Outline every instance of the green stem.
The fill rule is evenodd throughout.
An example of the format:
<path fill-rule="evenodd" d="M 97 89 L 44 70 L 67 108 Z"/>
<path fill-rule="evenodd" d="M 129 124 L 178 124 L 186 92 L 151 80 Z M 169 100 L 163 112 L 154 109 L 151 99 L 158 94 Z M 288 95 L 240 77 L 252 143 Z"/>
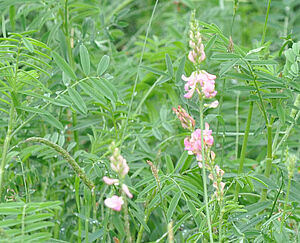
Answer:
<path fill-rule="evenodd" d="M 240 159 L 240 162 L 238 171 L 238 175 L 240 175 L 243 171 L 244 163 L 246 154 L 246 150 L 247 146 L 248 138 L 250 130 L 251 121 L 253 110 L 253 101 L 250 101 L 249 107 L 247 120 L 243 142 Z M 240 187 L 239 183 L 236 183 L 235 193 L 234 196 L 234 200 L 237 200 L 240 188 Z"/>
<path fill-rule="evenodd" d="M 130 231 L 130 224 L 128 210 L 128 204 L 126 196 L 126 195 L 123 191 L 122 195 L 123 193 L 124 203 L 124 212 L 125 226 L 125 230 L 127 239 L 126 243 L 127 242 L 131 243 L 132 241 L 132 239 Z"/>
<path fill-rule="evenodd" d="M 224 212 L 223 211 L 223 199 L 222 197 L 220 204 L 220 211 L 219 226 L 219 243 L 222 243 L 222 232 L 223 216 Z"/>
<path fill-rule="evenodd" d="M 70 165 L 78 176 L 91 191 L 93 191 L 95 187 L 94 183 L 89 179 L 84 171 L 71 156 L 67 151 L 58 145 L 46 139 L 37 137 L 32 137 L 27 139 L 23 142 L 36 142 L 44 144 L 52 148 L 57 152 L 62 155 L 62 156 Z"/>
<path fill-rule="evenodd" d="M 284 221 L 285 223 L 285 217 L 287 209 L 289 196 L 290 189 L 291 185 L 292 177 L 289 177 L 288 184 L 287 192 L 286 194 L 284 206 L 284 209 L 281 222 L 280 232 L 282 232 Z"/>
<path fill-rule="evenodd" d="M 201 145 L 202 161 L 203 165 L 202 166 L 202 174 L 203 186 L 204 196 L 204 200 L 206 211 L 206 219 L 208 227 L 210 242 L 213 243 L 213 238 L 211 226 L 211 222 L 208 204 L 207 184 L 206 179 L 206 167 L 204 150 L 204 146 L 203 133 L 204 129 L 203 112 L 203 99 L 200 95 L 200 120 L 201 138 Z"/>
<path fill-rule="evenodd" d="M 261 42 L 261 45 L 263 45 L 265 40 L 266 31 L 267 29 L 267 25 L 269 14 L 271 2 L 271 0 L 268 0 L 268 4 L 267 11 L 266 15 L 265 22 L 264 26 L 263 31 Z"/>
<path fill-rule="evenodd" d="M 4 172 L 7 161 L 7 155 L 10 144 L 11 138 L 12 137 L 11 135 L 13 127 L 14 115 L 15 111 L 14 106 L 12 101 L 9 116 L 8 127 L 4 143 L 2 151 L 2 155 L 0 171 L 0 202 L 2 201 L 1 198 L 2 198 L 3 184 Z"/>
<path fill-rule="evenodd" d="M 265 174 L 264 172 L 265 177 L 269 178 L 271 173 L 272 165 L 272 122 L 271 124 L 267 124 L 267 137 L 268 141 L 267 148 L 267 154 L 266 165 Z M 263 189 L 262 194 L 261 200 L 263 201 L 266 200 L 267 194 L 267 189 Z"/>
<path fill-rule="evenodd" d="M 75 150 L 75 152 L 79 150 L 79 138 L 78 131 L 76 130 L 74 130 L 73 135 L 74 135 L 74 139 L 76 143 Z M 72 124 L 74 128 L 77 124 L 77 115 L 76 111 L 73 111 L 72 109 L 72 122 L 74 124 Z"/>

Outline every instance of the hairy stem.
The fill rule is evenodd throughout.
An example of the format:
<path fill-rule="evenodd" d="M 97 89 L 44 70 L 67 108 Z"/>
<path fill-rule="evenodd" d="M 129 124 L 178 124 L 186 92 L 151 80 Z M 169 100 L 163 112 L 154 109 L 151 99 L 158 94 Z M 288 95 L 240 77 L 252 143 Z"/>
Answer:
<path fill-rule="evenodd" d="M 250 101 L 249 107 L 247 120 L 245 132 L 240 158 L 240 162 L 238 171 L 238 175 L 240 175 L 243 171 L 244 163 L 246 154 L 246 150 L 248 141 L 248 138 L 250 130 L 251 121 L 253 110 L 253 101 Z M 240 188 L 240 187 L 239 183 L 236 183 L 235 193 L 234 196 L 234 200 L 237 200 Z"/>
<path fill-rule="evenodd" d="M 62 156 L 70 165 L 78 176 L 91 191 L 93 191 L 95 187 L 94 183 L 89 179 L 84 171 L 77 163 L 69 153 L 64 149 L 58 145 L 49 141 L 49 140 L 43 138 L 37 137 L 32 137 L 27 139 L 23 142 L 36 142 L 44 144 L 47 146 L 52 148 L 57 152 L 62 155 Z"/>
<path fill-rule="evenodd" d="M 203 190 L 204 192 L 204 200 L 206 211 L 206 219 L 208 227 L 210 242 L 213 243 L 213 238 L 211 226 L 210 211 L 209 213 L 208 200 L 207 188 L 206 175 L 206 167 L 205 160 L 204 147 L 203 132 L 204 128 L 203 115 L 203 99 L 200 95 L 200 120 L 201 138 L 201 144 L 202 162 L 203 162 L 202 169 Z"/>

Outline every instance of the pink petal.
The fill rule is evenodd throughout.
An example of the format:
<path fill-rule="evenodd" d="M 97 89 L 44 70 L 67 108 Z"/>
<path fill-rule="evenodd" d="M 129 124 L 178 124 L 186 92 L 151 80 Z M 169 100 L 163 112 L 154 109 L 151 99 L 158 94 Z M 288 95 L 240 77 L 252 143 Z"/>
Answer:
<path fill-rule="evenodd" d="M 106 176 L 104 176 L 103 179 L 104 182 L 108 185 L 118 184 L 119 182 L 119 180 L 117 179 L 113 179 Z"/>
<path fill-rule="evenodd" d="M 110 198 L 105 199 L 104 204 L 108 207 L 115 211 L 120 211 L 122 206 L 124 203 L 123 199 L 121 198 L 123 197 L 119 197 L 115 195 Z"/>
<path fill-rule="evenodd" d="M 126 184 L 122 184 L 122 189 L 129 198 L 132 198 L 133 196 L 130 192 L 127 185 Z"/>

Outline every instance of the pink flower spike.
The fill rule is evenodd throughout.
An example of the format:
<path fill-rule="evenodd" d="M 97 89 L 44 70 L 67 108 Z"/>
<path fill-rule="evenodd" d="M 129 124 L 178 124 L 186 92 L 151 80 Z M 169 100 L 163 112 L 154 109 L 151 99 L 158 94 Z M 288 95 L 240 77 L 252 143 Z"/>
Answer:
<path fill-rule="evenodd" d="M 108 185 L 118 184 L 119 182 L 119 180 L 117 179 L 113 179 L 106 176 L 104 176 L 103 179 L 104 182 Z"/>
<path fill-rule="evenodd" d="M 120 211 L 122 206 L 124 203 L 123 199 L 121 198 L 123 197 L 119 197 L 115 195 L 110 198 L 105 199 L 104 204 L 108 207 L 115 211 Z"/>
<path fill-rule="evenodd" d="M 126 184 L 122 184 L 122 189 L 126 195 L 130 198 L 134 197 L 133 196 L 130 192 L 128 186 Z"/>

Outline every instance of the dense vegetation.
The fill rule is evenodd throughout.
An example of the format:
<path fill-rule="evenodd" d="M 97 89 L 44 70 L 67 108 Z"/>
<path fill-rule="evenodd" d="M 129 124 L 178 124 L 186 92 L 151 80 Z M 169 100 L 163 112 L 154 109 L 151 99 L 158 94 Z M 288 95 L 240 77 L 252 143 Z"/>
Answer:
<path fill-rule="evenodd" d="M 299 223 L 300 181 L 299 166 L 300 150 L 300 4 L 298 0 L 208 0 L 155 0 L 101 0 L 1 0 L 0 72 L 0 242 L 296 242 L 300 241 Z"/>

